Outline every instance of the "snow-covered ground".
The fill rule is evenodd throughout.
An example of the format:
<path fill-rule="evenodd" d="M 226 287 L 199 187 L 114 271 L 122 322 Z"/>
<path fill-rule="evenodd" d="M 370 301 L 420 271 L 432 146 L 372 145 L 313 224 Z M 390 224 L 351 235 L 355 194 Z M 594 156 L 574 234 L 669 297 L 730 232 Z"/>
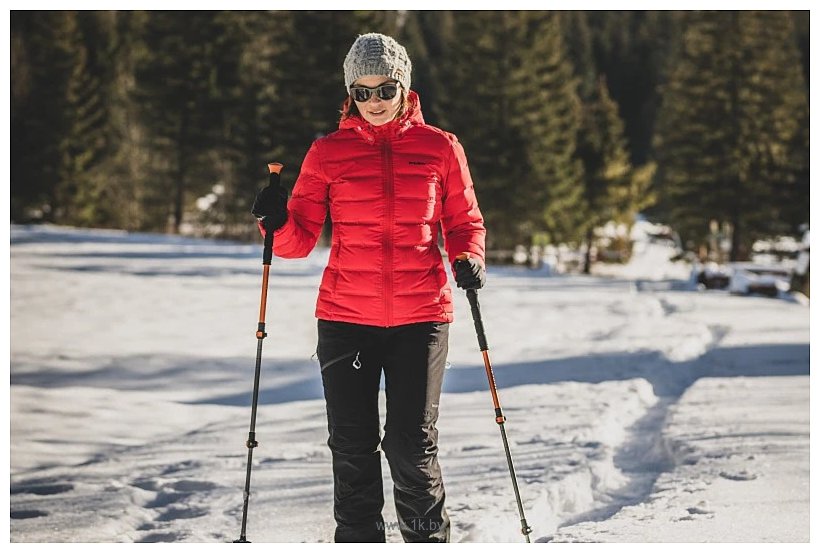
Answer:
<path fill-rule="evenodd" d="M 552 276 L 522 268 L 490 268 L 487 286 L 480 294 L 490 350 L 528 522 L 538 542 L 809 542 L 809 307 L 796 301 L 690 291 L 687 266 L 669 264 L 666 245 L 640 243 L 632 262 L 610 277 Z M 226 542 L 239 537 L 261 277 L 261 247 L 119 232 L 11 226 L 10 538 L 11 542 Z M 306 260 L 273 260 L 257 431 L 247 536 L 253 542 L 319 542 L 332 540 L 332 484 L 323 399 L 315 352 L 316 333 L 313 306 L 327 250 L 318 250 Z M 445 479 L 454 542 L 522 542 L 514 498 L 466 298 L 459 292 L 440 418 L 440 459 Z M 395 521 L 389 472 L 385 470 L 386 521 Z M 398 529 L 390 529 L 387 541 L 401 541 Z"/>

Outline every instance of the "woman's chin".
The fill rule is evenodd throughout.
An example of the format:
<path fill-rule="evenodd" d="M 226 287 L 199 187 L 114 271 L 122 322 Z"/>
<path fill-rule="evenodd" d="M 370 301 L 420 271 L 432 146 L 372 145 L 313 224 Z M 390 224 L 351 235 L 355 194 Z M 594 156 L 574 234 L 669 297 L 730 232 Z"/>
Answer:
<path fill-rule="evenodd" d="M 363 118 L 369 123 L 374 126 L 380 126 L 385 124 L 394 119 L 386 111 L 378 114 L 366 113 L 363 114 Z"/>

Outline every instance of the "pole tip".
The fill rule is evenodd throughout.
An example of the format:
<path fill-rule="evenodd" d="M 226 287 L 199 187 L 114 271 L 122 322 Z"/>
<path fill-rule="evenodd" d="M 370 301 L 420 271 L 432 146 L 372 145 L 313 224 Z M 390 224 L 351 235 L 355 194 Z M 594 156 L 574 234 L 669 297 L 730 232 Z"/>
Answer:
<path fill-rule="evenodd" d="M 268 168 L 270 173 L 272 174 L 274 173 L 279 174 L 283 166 L 281 163 L 276 162 L 274 163 L 268 163 Z"/>

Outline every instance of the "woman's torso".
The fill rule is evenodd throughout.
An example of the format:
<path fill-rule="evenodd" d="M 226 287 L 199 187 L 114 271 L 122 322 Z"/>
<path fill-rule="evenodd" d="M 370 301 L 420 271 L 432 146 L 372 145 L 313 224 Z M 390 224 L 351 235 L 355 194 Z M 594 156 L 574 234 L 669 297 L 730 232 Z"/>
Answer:
<path fill-rule="evenodd" d="M 439 247 L 439 222 L 441 215 L 447 162 L 452 150 L 447 133 L 430 126 L 407 121 L 373 128 L 365 124 L 345 127 L 322 139 L 322 168 L 328 180 L 328 200 L 333 229 L 330 259 L 322 279 L 316 313 L 318 318 L 385 326 L 431 321 L 452 322 L 452 296 Z"/>

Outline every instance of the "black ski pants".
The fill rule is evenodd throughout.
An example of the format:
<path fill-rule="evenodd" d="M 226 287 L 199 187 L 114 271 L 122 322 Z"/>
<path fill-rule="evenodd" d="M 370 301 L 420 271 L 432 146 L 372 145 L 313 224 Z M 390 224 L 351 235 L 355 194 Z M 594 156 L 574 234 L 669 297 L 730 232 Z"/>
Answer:
<path fill-rule="evenodd" d="M 449 325 L 445 323 L 419 323 L 387 328 L 318 320 L 318 352 L 327 410 L 329 436 L 328 444 L 332 454 L 334 482 L 334 515 L 337 524 L 335 542 L 385 542 L 385 525 L 381 513 L 384 502 L 379 445 L 386 455 L 394 484 L 394 497 L 400 531 L 405 542 L 449 542 L 449 519 L 444 507 L 445 494 L 437 454 L 438 431 L 435 426 L 447 354 Z M 384 374 L 386 398 L 386 424 L 381 438 L 378 398 L 382 370 Z"/>

